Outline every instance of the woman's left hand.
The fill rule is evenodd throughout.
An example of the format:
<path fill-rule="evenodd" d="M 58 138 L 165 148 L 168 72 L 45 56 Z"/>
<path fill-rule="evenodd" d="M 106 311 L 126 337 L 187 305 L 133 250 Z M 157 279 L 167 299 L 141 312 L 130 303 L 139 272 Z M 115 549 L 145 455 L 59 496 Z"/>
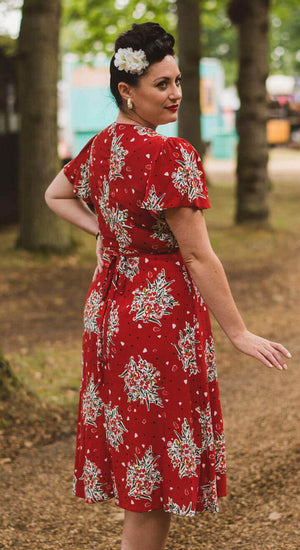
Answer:
<path fill-rule="evenodd" d="M 98 275 L 102 273 L 103 269 L 104 262 L 103 259 L 103 240 L 101 236 L 101 235 L 97 238 L 96 243 L 96 252 L 97 264 L 96 268 L 94 272 L 92 281 L 94 282 L 97 279 Z"/>
<path fill-rule="evenodd" d="M 246 329 L 234 338 L 230 338 L 233 345 L 240 351 L 257 359 L 262 363 L 269 368 L 274 367 L 279 370 L 286 370 L 287 366 L 285 358 L 291 358 L 290 352 L 281 344 L 277 342 L 273 342 L 252 333 Z"/>

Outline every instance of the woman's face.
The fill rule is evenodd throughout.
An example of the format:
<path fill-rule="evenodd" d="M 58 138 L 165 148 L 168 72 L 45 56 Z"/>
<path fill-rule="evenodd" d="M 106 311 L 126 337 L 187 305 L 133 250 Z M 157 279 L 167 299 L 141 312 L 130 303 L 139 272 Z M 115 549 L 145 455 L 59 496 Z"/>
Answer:
<path fill-rule="evenodd" d="M 152 64 L 149 68 L 146 74 L 139 79 L 139 85 L 136 87 L 130 87 L 129 92 L 133 105 L 133 109 L 128 111 L 128 115 L 134 119 L 140 119 L 149 126 L 155 129 L 158 125 L 170 123 L 177 120 L 177 112 L 182 98 L 181 81 L 181 74 L 175 59 L 172 55 L 167 55 L 162 61 Z"/>

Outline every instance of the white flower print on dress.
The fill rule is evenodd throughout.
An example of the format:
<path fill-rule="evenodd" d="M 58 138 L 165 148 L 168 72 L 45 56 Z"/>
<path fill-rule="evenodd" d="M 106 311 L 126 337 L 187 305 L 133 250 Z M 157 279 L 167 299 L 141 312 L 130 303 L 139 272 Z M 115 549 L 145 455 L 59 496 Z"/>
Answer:
<path fill-rule="evenodd" d="M 182 263 L 181 267 L 184 279 L 186 283 L 189 293 L 190 294 L 192 294 L 192 280 L 184 263 L 183 265 Z"/>
<path fill-rule="evenodd" d="M 214 381 L 217 377 L 217 370 L 215 357 L 214 344 L 213 338 L 210 335 L 210 338 L 206 340 L 205 349 L 205 361 L 207 368 L 207 377 L 209 382 L 210 382 Z"/>
<path fill-rule="evenodd" d="M 180 166 L 172 173 L 171 177 L 176 188 L 178 189 L 182 196 L 187 193 L 190 201 L 192 201 L 199 197 L 206 198 L 203 192 L 203 183 L 201 179 L 203 172 L 199 170 L 195 159 L 195 152 L 193 151 L 189 154 L 187 150 L 180 144 L 180 148 L 183 160 L 175 160 Z"/>
<path fill-rule="evenodd" d="M 160 197 L 156 194 L 156 190 L 154 185 L 153 184 L 149 192 L 147 200 L 142 202 L 142 207 L 145 209 L 155 211 L 162 211 L 163 209 L 163 198 L 165 197 L 165 193 L 163 193 Z"/>
<path fill-rule="evenodd" d="M 108 500 L 109 496 L 100 488 L 107 483 L 100 483 L 101 475 L 101 469 L 97 467 L 97 465 L 91 461 L 86 457 L 82 476 L 78 479 L 83 480 L 84 486 L 85 497 L 87 502 L 90 503 L 98 502 L 104 500 Z"/>
<path fill-rule="evenodd" d="M 117 269 L 120 273 L 125 274 L 123 275 L 131 281 L 132 281 L 135 275 L 139 273 L 139 257 L 127 257 L 121 254 L 119 263 Z"/>
<path fill-rule="evenodd" d="M 72 496 L 75 496 L 76 494 L 77 478 L 75 474 L 73 476 L 72 494 Z"/>
<path fill-rule="evenodd" d="M 204 302 L 202 297 L 196 285 L 193 280 L 190 276 L 186 267 L 183 263 L 182 265 L 182 270 L 183 276 L 187 286 L 189 293 L 192 294 L 194 290 L 194 292 L 197 300 L 200 304 L 200 306 L 204 306 Z"/>
<path fill-rule="evenodd" d="M 211 481 L 207 484 L 201 487 L 203 494 L 202 503 L 203 501 L 204 506 L 204 510 L 209 512 L 216 513 L 219 511 L 217 494 L 216 481 L 217 480 L 212 480 L 214 481 Z"/>
<path fill-rule="evenodd" d="M 99 319 L 99 309 L 103 304 L 101 292 L 94 289 L 90 294 L 86 302 L 84 312 L 84 331 L 88 332 L 90 336 L 92 333 L 99 334 L 99 328 L 97 322 L 98 317 Z"/>
<path fill-rule="evenodd" d="M 85 425 L 90 424 L 97 428 L 96 419 L 101 415 L 101 411 L 103 404 L 102 400 L 97 393 L 98 386 L 94 382 L 94 373 L 90 377 L 89 382 L 86 389 L 83 393 L 82 402 L 82 414 Z"/>
<path fill-rule="evenodd" d="M 215 434 L 215 449 L 216 455 L 215 460 L 216 468 L 216 472 L 223 474 L 226 472 L 226 463 L 225 442 L 225 437 L 224 432 L 220 433 L 220 435 L 217 431 Z"/>
<path fill-rule="evenodd" d="M 108 220 L 105 216 L 107 205 L 108 207 L 109 199 L 109 183 L 106 177 L 104 175 L 102 189 L 100 189 L 101 196 L 99 200 L 99 204 L 101 212 L 106 222 Z"/>
<path fill-rule="evenodd" d="M 125 426 L 122 417 L 118 411 L 118 406 L 112 407 L 110 402 L 104 406 L 105 421 L 104 425 L 106 432 L 106 436 L 108 441 L 113 448 L 117 451 L 119 451 L 119 445 L 123 443 L 123 433 L 128 431 Z"/>
<path fill-rule="evenodd" d="M 165 506 L 165 510 L 166 512 L 170 512 L 181 516 L 189 516 L 191 517 L 195 515 L 195 511 L 192 511 L 192 502 L 190 501 L 188 506 L 182 505 L 182 507 L 180 507 L 180 505 L 176 503 L 175 503 L 169 496 L 167 505 Z"/>
<path fill-rule="evenodd" d="M 190 376 L 199 372 L 196 356 L 196 344 L 199 344 L 199 340 L 196 340 L 195 333 L 199 328 L 199 324 L 196 317 L 193 318 L 194 326 L 191 326 L 186 320 L 184 331 L 180 330 L 179 333 L 180 338 L 179 339 L 178 344 L 173 344 L 177 350 L 178 356 L 182 363 L 184 372 L 188 371 Z"/>
<path fill-rule="evenodd" d="M 181 435 L 176 430 L 175 433 L 178 436 L 172 441 L 168 441 L 167 445 L 168 449 L 168 455 L 171 460 L 174 469 L 179 467 L 179 478 L 186 476 L 190 477 L 198 475 L 196 474 L 197 465 L 201 463 L 201 451 L 194 442 L 193 431 L 190 427 L 186 418 L 185 418 L 182 424 Z"/>
<path fill-rule="evenodd" d="M 150 408 L 151 403 L 162 407 L 162 402 L 156 390 L 164 389 L 156 385 L 156 378 L 160 376 L 160 372 L 151 364 L 141 358 L 139 355 L 137 363 L 131 355 L 129 362 L 126 366 L 124 372 L 119 376 L 124 378 L 124 383 L 125 391 L 128 392 L 128 401 L 135 401 L 140 400 L 141 404 L 145 402 L 148 411 Z"/>
<path fill-rule="evenodd" d="M 121 171 L 125 163 L 124 160 L 125 157 L 128 153 L 128 151 L 122 147 L 121 142 L 123 134 L 116 136 L 115 132 L 114 132 L 112 141 L 111 146 L 110 164 L 109 177 L 109 181 L 118 178 L 123 178 Z"/>
<path fill-rule="evenodd" d="M 139 135 L 153 137 L 153 135 L 157 135 L 157 132 L 154 130 L 148 127 L 138 126 L 134 126 L 134 127 Z M 167 137 L 162 135 L 160 135 L 160 138 L 165 139 L 163 140 L 167 139 Z"/>
<path fill-rule="evenodd" d="M 118 313 L 119 305 L 116 306 L 116 301 L 114 300 L 111 305 L 111 307 L 109 311 L 107 325 L 106 334 L 107 342 L 106 349 L 107 357 L 109 354 L 109 350 L 110 344 L 114 343 L 113 342 L 113 335 L 119 332 L 119 318 Z"/>
<path fill-rule="evenodd" d="M 204 301 L 194 281 L 192 279 L 192 283 L 194 291 L 196 298 L 202 308 L 203 304 L 204 306 Z"/>
<path fill-rule="evenodd" d="M 151 234 L 151 238 L 156 239 L 158 239 L 163 242 L 166 242 L 167 246 L 173 249 L 174 248 L 178 248 L 178 244 L 174 235 L 173 234 L 164 218 L 162 218 L 162 217 L 157 219 L 157 223 L 151 228 L 155 231 L 153 232 L 155 233 Z"/>
<path fill-rule="evenodd" d="M 131 238 L 128 233 L 127 229 L 133 229 L 125 223 L 128 217 L 128 210 L 120 210 L 118 205 L 116 202 L 116 206 L 111 208 L 109 206 L 109 183 L 104 175 L 103 182 L 103 187 L 100 191 L 99 207 L 102 215 L 105 221 L 109 225 L 111 232 L 114 233 L 119 245 L 121 251 L 125 249 L 131 242 Z"/>
<path fill-rule="evenodd" d="M 100 331 L 98 336 L 97 337 L 96 345 L 97 353 L 97 357 L 100 361 L 102 359 L 103 353 L 103 331 Z"/>
<path fill-rule="evenodd" d="M 153 322 L 161 326 L 160 320 L 164 315 L 168 315 L 172 312 L 167 309 L 172 309 L 179 304 L 169 292 L 168 294 L 168 288 L 174 281 L 167 282 L 165 278 L 165 270 L 163 269 L 157 276 L 157 277 L 152 284 L 147 278 L 147 287 L 142 289 L 137 288 L 133 292 L 134 298 L 131 305 L 130 313 L 136 312 L 134 319 L 134 321 L 143 321 L 144 323 Z"/>
<path fill-rule="evenodd" d="M 128 462 L 126 481 L 126 487 L 129 487 L 128 495 L 137 499 L 146 499 L 151 500 L 151 493 L 159 487 L 159 483 L 162 481 L 162 477 L 159 471 L 155 464 L 160 457 L 160 455 L 153 457 L 152 446 L 149 446 L 144 455 L 140 459 L 136 454 L 134 463 Z"/>
<path fill-rule="evenodd" d="M 202 443 L 201 452 L 208 449 L 212 449 L 214 445 L 214 437 L 213 430 L 211 413 L 210 404 L 208 403 L 205 410 L 201 410 L 200 406 L 195 409 L 199 414 L 199 421 L 201 425 L 201 437 Z"/>
<path fill-rule="evenodd" d="M 91 193 L 90 189 L 89 180 L 89 166 L 90 162 L 88 158 L 87 161 L 83 164 L 81 164 L 80 169 L 81 175 L 81 179 L 78 180 L 78 183 L 74 184 L 74 190 L 77 190 L 77 196 L 83 199 L 87 199 L 92 203 Z"/>

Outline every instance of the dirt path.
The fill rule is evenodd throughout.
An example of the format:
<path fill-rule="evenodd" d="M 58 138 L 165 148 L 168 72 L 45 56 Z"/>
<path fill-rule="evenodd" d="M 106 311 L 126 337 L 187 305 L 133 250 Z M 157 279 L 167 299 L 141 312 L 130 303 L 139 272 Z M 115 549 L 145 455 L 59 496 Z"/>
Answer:
<path fill-rule="evenodd" d="M 299 182 L 299 151 L 295 150 L 281 149 L 277 148 L 269 151 L 269 163 L 268 168 L 271 181 L 281 179 L 285 180 L 287 176 Z M 217 160 L 210 157 L 205 158 L 205 168 L 209 176 L 214 183 L 222 182 L 221 183 L 228 182 L 232 183 L 235 179 L 236 163 L 234 159 L 219 159 Z"/>

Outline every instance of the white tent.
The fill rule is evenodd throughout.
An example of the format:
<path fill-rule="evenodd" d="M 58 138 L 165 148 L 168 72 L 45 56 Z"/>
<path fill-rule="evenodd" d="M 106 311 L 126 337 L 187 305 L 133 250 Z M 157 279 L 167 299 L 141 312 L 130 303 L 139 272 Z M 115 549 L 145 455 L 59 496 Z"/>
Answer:
<path fill-rule="evenodd" d="M 294 91 L 295 81 L 293 77 L 282 75 L 272 75 L 267 78 L 266 82 L 266 86 L 267 92 L 271 95 L 292 95 Z"/>

